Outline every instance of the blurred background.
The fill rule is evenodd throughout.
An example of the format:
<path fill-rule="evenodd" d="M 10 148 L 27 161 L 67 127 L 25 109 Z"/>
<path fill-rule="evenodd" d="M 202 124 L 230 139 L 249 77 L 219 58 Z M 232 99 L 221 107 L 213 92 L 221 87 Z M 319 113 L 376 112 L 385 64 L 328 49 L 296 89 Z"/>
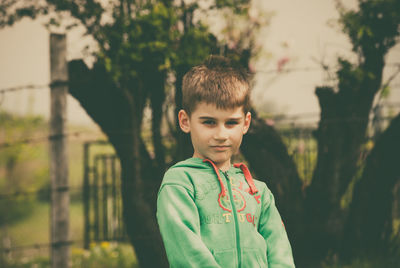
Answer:
<path fill-rule="evenodd" d="M 51 170 L 60 163 L 51 164 L 53 143 L 62 140 L 68 173 L 64 192 L 70 199 L 64 206 L 69 216 L 63 218 L 69 227 L 67 240 L 60 241 L 70 267 L 157 267 L 167 265 L 154 227 L 154 200 L 163 173 L 172 163 L 191 155 L 187 137 L 177 131 L 175 115 L 180 106 L 180 79 L 190 67 L 200 63 L 210 54 L 224 55 L 241 64 L 253 74 L 252 99 L 255 117 L 252 129 L 243 144 L 241 154 L 235 157 L 248 163 L 258 179 L 264 178 L 275 195 L 294 248 L 295 259 L 299 267 L 395 267 L 399 264 L 400 189 L 399 150 L 400 75 L 400 47 L 399 43 L 400 1 L 271 0 L 139 1 L 132 0 L 97 1 L 3 1 L 0 7 L 0 267 L 56 267 L 50 260 L 56 245 L 51 229 L 52 193 Z M 68 78 L 66 85 L 51 77 L 51 33 L 65 39 L 65 46 L 55 52 L 67 59 L 62 67 Z M 65 113 L 59 133 L 51 126 L 51 88 L 67 88 Z M 135 195 L 142 187 L 151 190 L 144 197 Z M 148 207 L 137 207 L 144 200 Z M 143 239 L 153 241 L 145 246 Z"/>

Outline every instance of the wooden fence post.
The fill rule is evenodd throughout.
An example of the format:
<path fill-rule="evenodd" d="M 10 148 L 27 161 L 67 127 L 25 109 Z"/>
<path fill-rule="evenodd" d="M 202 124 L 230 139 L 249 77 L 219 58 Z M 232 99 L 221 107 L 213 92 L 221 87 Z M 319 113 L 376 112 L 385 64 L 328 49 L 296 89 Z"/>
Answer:
<path fill-rule="evenodd" d="M 66 112 L 68 88 L 67 83 L 68 77 L 68 73 L 66 55 L 66 36 L 59 34 L 50 34 L 50 59 L 51 101 L 50 130 L 51 139 L 50 144 L 50 166 L 51 188 L 51 230 L 50 234 L 51 238 L 51 268 L 65 268 L 70 267 L 69 220 L 69 193 L 68 170 L 67 139 L 65 135 L 66 131 Z"/>

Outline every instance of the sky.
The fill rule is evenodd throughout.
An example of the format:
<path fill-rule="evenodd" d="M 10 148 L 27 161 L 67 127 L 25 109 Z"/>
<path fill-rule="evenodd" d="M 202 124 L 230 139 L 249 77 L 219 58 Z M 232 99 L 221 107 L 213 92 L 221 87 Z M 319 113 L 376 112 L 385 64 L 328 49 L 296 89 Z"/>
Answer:
<path fill-rule="evenodd" d="M 285 0 L 270 0 L 261 2 L 265 10 L 274 12 L 270 25 L 262 33 L 261 39 L 265 50 L 270 56 L 259 59 L 255 66 L 258 73 L 252 97 L 254 104 L 269 113 L 307 116 L 312 121 L 318 120 L 319 112 L 318 101 L 314 93 L 316 86 L 324 84 L 326 75 L 320 68 L 320 61 L 325 63 L 334 68 L 337 56 L 352 57 L 350 43 L 344 34 L 340 32 L 339 28 L 330 26 L 338 17 L 333 0 L 305 0 L 301 1 Z M 0 29 L 0 89 L 28 85 L 45 85 L 49 83 L 49 32 L 40 22 L 25 19 L 11 27 Z M 0 108 L 20 114 L 39 114 L 48 117 L 50 108 L 48 87 L 37 90 L 23 90 L 0 95 Z M 90 40 L 82 37 L 82 31 L 78 30 L 67 34 L 68 60 L 82 58 L 82 49 Z M 74 98 L 68 97 L 68 121 L 75 124 L 90 125 L 94 124 Z M 389 63 L 400 63 L 400 48 L 398 44 L 389 54 L 386 60 Z M 393 88 L 389 101 L 393 103 L 400 103 L 400 78 L 393 82 L 399 88 Z M 278 61 L 284 58 L 289 59 L 285 67 L 297 71 L 275 73 Z M 348 7 L 355 7 L 356 0 L 345 1 Z M 387 68 L 384 74 L 386 78 L 393 72 L 394 68 Z"/>

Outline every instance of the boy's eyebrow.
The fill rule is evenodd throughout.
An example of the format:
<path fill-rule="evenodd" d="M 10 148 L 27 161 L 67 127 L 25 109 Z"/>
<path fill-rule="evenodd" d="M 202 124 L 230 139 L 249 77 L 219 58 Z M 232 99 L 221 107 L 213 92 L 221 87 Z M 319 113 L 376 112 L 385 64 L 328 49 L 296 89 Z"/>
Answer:
<path fill-rule="evenodd" d="M 198 118 L 201 120 L 216 120 L 216 118 L 207 116 L 202 116 Z M 228 118 L 228 120 L 231 120 L 238 121 L 242 119 L 242 117 L 238 116 L 240 117 L 236 117 Z"/>
<path fill-rule="evenodd" d="M 229 118 L 229 120 L 233 120 L 238 121 L 242 119 L 241 115 L 240 117 L 235 117 Z"/>
<path fill-rule="evenodd" d="M 203 116 L 199 117 L 199 119 L 204 120 L 211 120 L 209 119 L 214 120 L 215 120 L 215 118 L 207 116 Z"/>

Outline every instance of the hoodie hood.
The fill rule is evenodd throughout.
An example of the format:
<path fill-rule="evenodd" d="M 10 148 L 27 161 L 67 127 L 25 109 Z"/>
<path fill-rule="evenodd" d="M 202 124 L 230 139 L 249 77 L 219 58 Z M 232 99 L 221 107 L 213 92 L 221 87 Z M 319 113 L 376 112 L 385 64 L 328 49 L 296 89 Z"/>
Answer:
<path fill-rule="evenodd" d="M 209 170 L 212 169 L 216 175 L 220 185 L 221 190 L 220 195 L 222 197 L 226 195 L 227 191 L 223 183 L 221 176 L 221 170 L 217 167 L 213 161 L 207 159 L 195 158 L 193 157 L 177 163 L 171 168 L 178 167 L 187 167 L 199 169 L 205 169 Z M 230 167 L 230 169 L 226 172 L 235 174 L 241 172 L 243 173 L 248 184 L 250 188 L 250 193 L 253 194 L 257 193 L 258 191 L 254 183 L 253 179 L 249 170 L 244 163 L 237 163 Z"/>
<path fill-rule="evenodd" d="M 171 168 L 180 167 L 185 167 L 201 169 L 206 169 L 210 170 L 211 166 L 203 162 L 203 159 L 194 157 L 190 158 L 189 158 L 183 161 L 181 161 L 172 166 Z"/>

